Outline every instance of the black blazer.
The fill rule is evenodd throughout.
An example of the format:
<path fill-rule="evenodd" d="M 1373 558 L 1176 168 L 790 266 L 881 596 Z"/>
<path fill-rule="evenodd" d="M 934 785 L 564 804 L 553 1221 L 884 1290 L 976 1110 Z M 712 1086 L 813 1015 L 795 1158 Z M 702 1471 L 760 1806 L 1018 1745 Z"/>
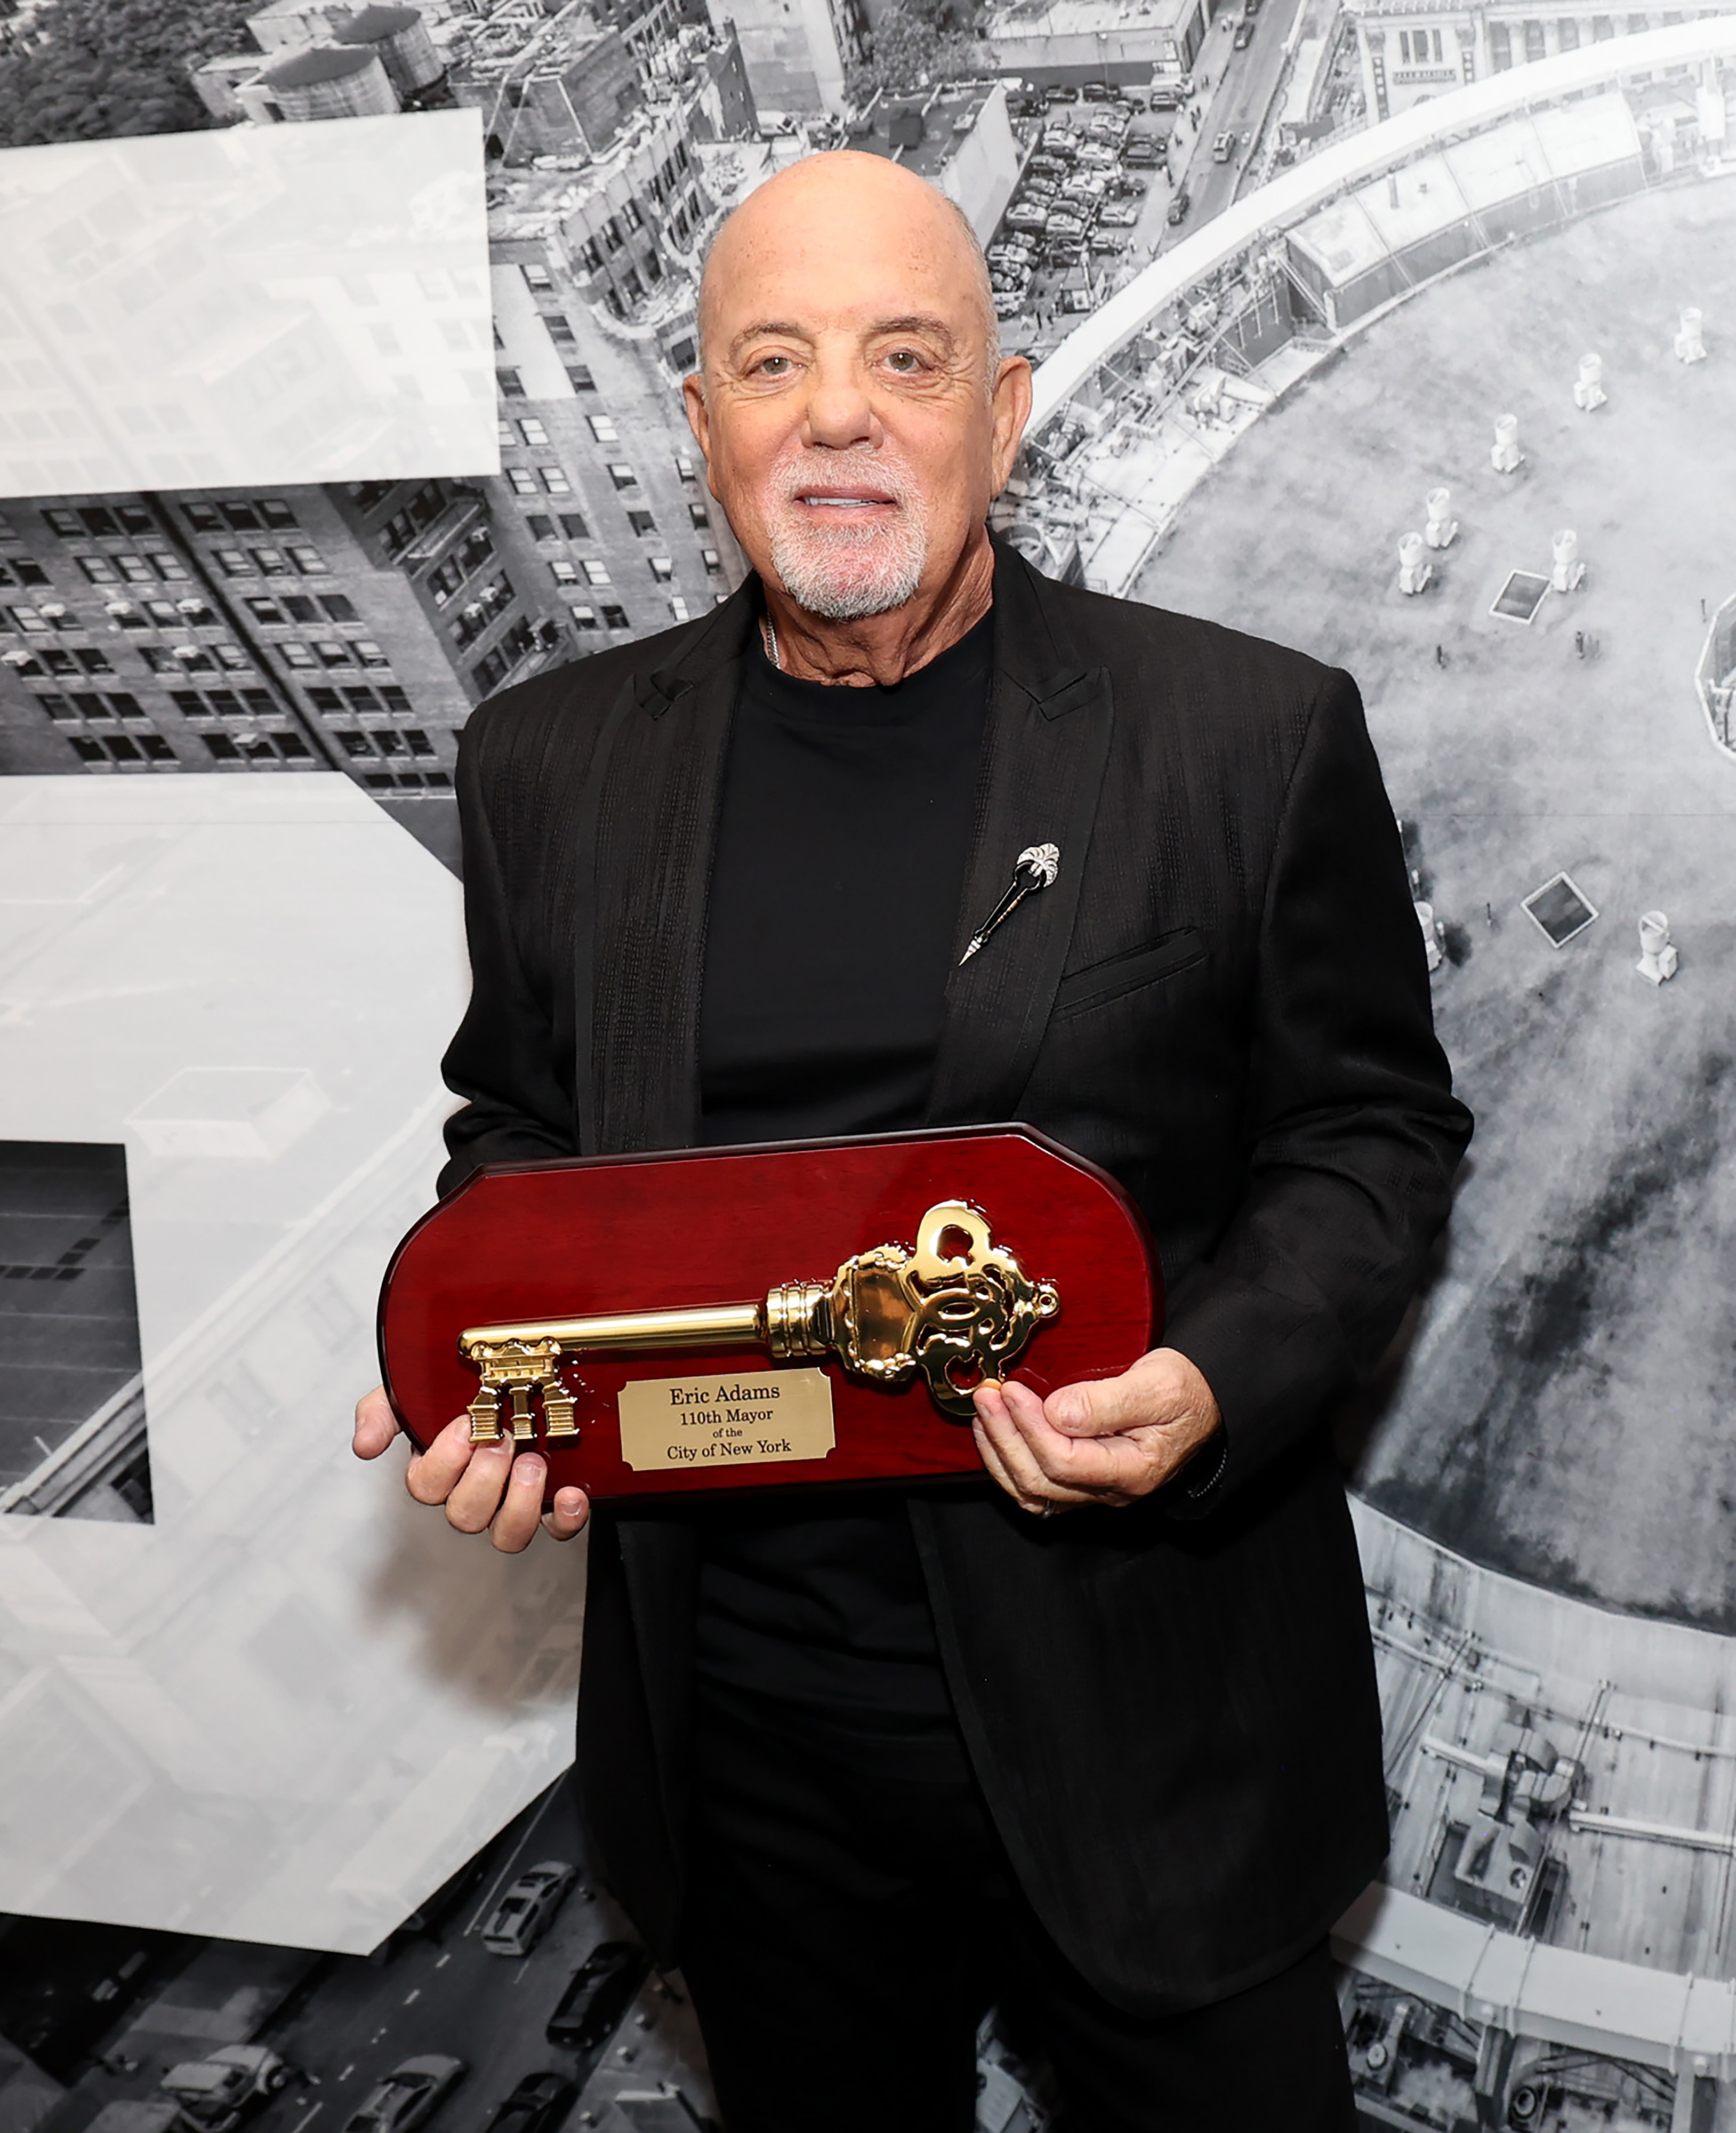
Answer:
<path fill-rule="evenodd" d="M 1379 1866 L 1388 1844 L 1378 1704 L 1356 1547 L 1321 1421 L 1327 1404 L 1374 1370 L 1418 1282 L 1471 1126 L 1433 1034 L 1425 956 L 1397 830 L 1351 679 L 1302 655 L 1208 623 L 1054 584 L 997 541 L 993 676 L 982 787 L 957 940 L 996 902 L 1023 846 L 1055 841 L 1061 874 L 951 978 L 929 1123 L 1027 1119 L 1113 1171 L 1146 1210 L 1171 1295 L 1166 1341 L 1198 1363 L 1222 1407 L 1226 1455 L 1139 1505 L 1035 1521 L 989 1485 L 917 1500 L 911 1513 L 950 1683 L 980 1778 L 1023 1885 L 1055 1939 L 1104 1995 L 1136 2015 L 1185 2009 L 1254 1984 L 1307 1950 Z M 474 994 L 445 1066 L 457 1095 L 444 1188 L 478 1162 L 690 1145 L 698 1135 L 697 1033 L 708 872 L 732 705 L 757 612 L 753 581 L 700 620 L 535 678 L 481 706 L 464 733 L 459 773 Z M 677 1955 L 695 1575 L 687 1529 L 648 1507 L 593 1521 L 579 1751 L 586 1806 L 613 1884 L 661 1957 Z"/>

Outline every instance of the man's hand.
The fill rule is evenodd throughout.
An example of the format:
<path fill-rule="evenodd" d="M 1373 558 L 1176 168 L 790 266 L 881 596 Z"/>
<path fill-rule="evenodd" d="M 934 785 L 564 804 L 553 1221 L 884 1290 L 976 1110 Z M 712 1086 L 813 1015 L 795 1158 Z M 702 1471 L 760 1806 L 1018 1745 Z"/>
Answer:
<path fill-rule="evenodd" d="M 1036 1514 L 1089 1505 L 1124 1505 L 1154 1490 L 1171 1478 L 1221 1425 L 1218 1405 L 1205 1378 L 1191 1361 L 1175 1350 L 1153 1350 L 1120 1377 L 1065 1386 L 1043 1399 L 1017 1381 L 980 1385 L 975 1394 L 974 1437 L 988 1471 L 1022 1507 Z"/>
<path fill-rule="evenodd" d="M 466 1534 L 488 1530 L 493 1548 L 504 1553 L 521 1553 L 535 1537 L 539 1524 L 557 1540 L 570 1540 L 587 1523 L 589 1506 L 585 1493 L 571 1485 L 557 1490 L 551 1512 L 541 1511 L 547 1470 L 543 1457 L 531 1452 L 516 1457 L 509 1437 L 494 1444 L 473 1445 L 469 1439 L 469 1417 L 461 1413 L 444 1428 L 426 1452 L 411 1455 L 405 1477 L 410 1495 L 423 1505 L 445 1505 L 448 1523 Z M 385 1452 L 397 1434 L 397 1425 L 382 1387 L 376 1387 L 357 1402 L 353 1449 L 359 1458 L 374 1459 Z"/>

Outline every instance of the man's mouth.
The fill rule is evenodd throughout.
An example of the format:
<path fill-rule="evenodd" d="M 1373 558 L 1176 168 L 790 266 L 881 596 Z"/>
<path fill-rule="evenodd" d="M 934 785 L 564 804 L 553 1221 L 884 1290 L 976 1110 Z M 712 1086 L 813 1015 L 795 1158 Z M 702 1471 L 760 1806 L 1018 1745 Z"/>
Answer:
<path fill-rule="evenodd" d="M 811 509 L 837 509 L 844 511 L 857 511 L 878 508 L 895 508 L 896 499 L 885 493 L 856 489 L 814 489 L 798 492 L 795 498 L 796 503 Z"/>

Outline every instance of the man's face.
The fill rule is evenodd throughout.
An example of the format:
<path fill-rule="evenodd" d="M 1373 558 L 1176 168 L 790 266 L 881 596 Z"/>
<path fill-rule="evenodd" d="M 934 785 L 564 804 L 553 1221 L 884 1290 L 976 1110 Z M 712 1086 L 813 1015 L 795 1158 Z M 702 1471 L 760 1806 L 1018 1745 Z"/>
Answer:
<path fill-rule="evenodd" d="M 844 156 L 858 171 L 820 174 L 802 167 L 748 203 L 719 239 L 707 279 L 704 378 L 685 381 L 688 416 L 708 461 L 709 486 L 754 567 L 809 612 L 839 622 L 886 612 L 943 585 L 1007 475 L 1029 402 L 1028 365 L 1007 361 L 991 399 L 978 264 L 942 200 L 913 196 L 907 174 L 859 171 L 872 158 Z"/>

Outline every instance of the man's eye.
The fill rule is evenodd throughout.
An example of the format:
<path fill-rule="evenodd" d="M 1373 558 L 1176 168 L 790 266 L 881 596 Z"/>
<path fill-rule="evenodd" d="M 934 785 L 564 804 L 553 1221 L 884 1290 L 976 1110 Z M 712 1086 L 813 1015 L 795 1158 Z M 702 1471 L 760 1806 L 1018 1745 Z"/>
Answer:
<path fill-rule="evenodd" d="M 906 364 L 913 368 L 920 367 L 921 359 L 916 352 L 910 349 L 892 350 L 887 359 L 896 364 Z"/>
<path fill-rule="evenodd" d="M 772 354 L 762 359 L 757 368 L 763 372 L 769 364 L 787 364 L 790 359 L 787 356 L 778 354 Z"/>

